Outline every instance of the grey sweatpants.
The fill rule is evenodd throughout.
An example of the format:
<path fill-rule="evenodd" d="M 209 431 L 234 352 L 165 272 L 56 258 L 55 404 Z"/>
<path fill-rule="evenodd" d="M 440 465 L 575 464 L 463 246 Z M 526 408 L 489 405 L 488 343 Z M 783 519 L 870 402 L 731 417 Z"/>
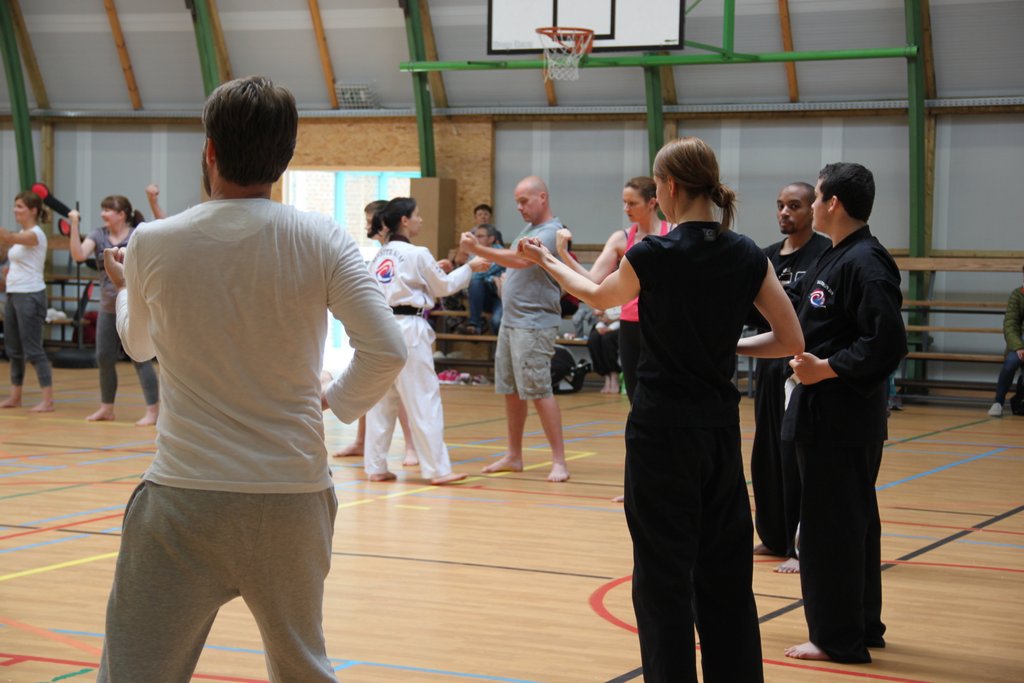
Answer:
<path fill-rule="evenodd" d="M 106 636 L 97 683 L 189 682 L 220 606 L 241 595 L 254 616 L 264 644 L 268 672 L 273 683 L 311 683 L 338 680 L 326 655 L 322 624 L 324 582 L 330 567 L 332 536 L 338 503 L 333 489 L 303 494 L 252 494 L 184 489 L 143 482 L 134 492 L 126 508 L 121 546 L 106 615 Z"/>
<path fill-rule="evenodd" d="M 26 361 L 34 366 L 40 387 L 44 388 L 52 386 L 52 369 L 43 347 L 43 326 L 45 322 L 47 303 L 46 290 L 31 293 L 8 293 L 4 306 L 4 339 L 6 352 L 10 360 L 11 385 L 16 386 L 23 386 L 26 365 Z"/>
<path fill-rule="evenodd" d="M 116 326 L 116 314 L 112 313 L 100 312 L 97 319 L 96 342 L 96 358 L 100 376 L 101 402 L 107 404 L 114 404 L 118 385 L 116 366 L 121 348 Z M 133 362 L 143 394 L 146 405 L 151 406 L 159 402 L 159 385 L 157 372 L 153 361 Z"/>

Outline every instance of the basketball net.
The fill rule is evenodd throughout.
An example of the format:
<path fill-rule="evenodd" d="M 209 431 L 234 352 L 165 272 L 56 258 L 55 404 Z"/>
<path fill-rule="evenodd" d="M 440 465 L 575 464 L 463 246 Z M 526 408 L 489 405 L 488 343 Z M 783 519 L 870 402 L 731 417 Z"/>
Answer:
<path fill-rule="evenodd" d="M 583 57 L 591 51 L 593 38 L 593 31 L 589 29 L 565 27 L 545 27 L 535 30 L 541 37 L 544 54 L 545 66 L 545 79 L 554 81 L 579 80 L 579 64 Z"/>

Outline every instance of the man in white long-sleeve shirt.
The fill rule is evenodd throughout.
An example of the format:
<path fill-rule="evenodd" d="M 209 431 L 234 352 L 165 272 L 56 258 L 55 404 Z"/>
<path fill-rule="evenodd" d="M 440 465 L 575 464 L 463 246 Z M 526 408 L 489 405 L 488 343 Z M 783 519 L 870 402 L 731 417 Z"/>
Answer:
<path fill-rule="evenodd" d="M 243 596 L 261 630 L 271 681 L 335 681 L 322 633 L 323 584 L 329 570 L 336 501 L 323 438 L 322 405 L 327 404 L 343 422 L 351 422 L 367 411 L 390 386 L 405 361 L 405 345 L 393 315 L 346 232 L 326 217 L 300 212 L 269 200 L 272 183 L 280 177 L 294 151 L 298 117 L 292 94 L 259 76 L 224 83 L 211 95 L 204 108 L 203 171 L 211 201 L 139 229 L 126 252 L 105 254 L 109 274 L 122 288 L 117 297 L 117 327 L 127 353 L 138 361 L 156 357 L 160 363 L 162 408 L 157 427 L 157 454 L 126 508 L 122 542 L 107 613 L 106 639 L 98 681 L 184 681 L 190 678 L 219 606 Z M 319 378 L 326 331 L 325 308 L 343 323 L 356 353 L 348 370 L 322 389 Z"/>

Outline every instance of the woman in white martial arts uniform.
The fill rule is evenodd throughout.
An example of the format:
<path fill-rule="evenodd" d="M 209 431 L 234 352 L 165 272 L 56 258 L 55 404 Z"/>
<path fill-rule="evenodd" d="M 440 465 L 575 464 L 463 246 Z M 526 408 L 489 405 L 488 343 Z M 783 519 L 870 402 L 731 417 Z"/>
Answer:
<path fill-rule="evenodd" d="M 389 239 L 369 265 L 370 271 L 383 290 L 404 335 L 408 350 L 408 359 L 394 386 L 367 415 L 367 430 L 364 457 L 364 467 L 370 481 L 390 481 L 397 477 L 388 470 L 386 459 L 394 428 L 400 399 L 407 412 L 422 475 L 436 485 L 463 480 L 467 475 L 453 472 L 443 436 L 444 420 L 438 379 L 435 373 L 432 350 L 435 333 L 423 315 L 434 307 L 436 297 L 448 296 L 469 286 L 472 272 L 486 270 L 490 262 L 477 258 L 446 275 L 427 248 L 415 246 L 409 241 L 418 235 L 423 221 L 413 198 L 392 198 L 373 218 L 370 237 L 387 230 Z"/>

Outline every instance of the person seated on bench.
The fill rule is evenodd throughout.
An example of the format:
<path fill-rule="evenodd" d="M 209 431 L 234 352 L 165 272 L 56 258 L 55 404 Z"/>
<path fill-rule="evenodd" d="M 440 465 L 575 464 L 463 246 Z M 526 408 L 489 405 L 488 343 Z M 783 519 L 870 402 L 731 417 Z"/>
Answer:
<path fill-rule="evenodd" d="M 473 273 L 468 289 L 469 315 L 466 324 L 459 328 L 460 332 L 466 334 L 482 334 L 486 328 L 482 313 L 487 312 L 491 314 L 490 320 L 491 334 L 498 335 L 502 314 L 501 296 L 496 279 L 504 273 L 506 268 L 494 262 L 488 270 Z M 501 232 L 492 224 L 486 223 L 473 228 L 473 235 L 481 246 L 497 248 L 504 248 Z"/>
<path fill-rule="evenodd" d="M 1003 365 L 999 373 L 994 401 L 988 412 L 990 417 L 1001 417 L 1003 413 L 1003 406 L 1008 391 L 1016 372 L 1024 363 L 1024 310 L 1024 285 L 1011 291 L 1008 301 L 1003 326 L 1004 337 L 1006 341 L 1005 358 Z"/>

